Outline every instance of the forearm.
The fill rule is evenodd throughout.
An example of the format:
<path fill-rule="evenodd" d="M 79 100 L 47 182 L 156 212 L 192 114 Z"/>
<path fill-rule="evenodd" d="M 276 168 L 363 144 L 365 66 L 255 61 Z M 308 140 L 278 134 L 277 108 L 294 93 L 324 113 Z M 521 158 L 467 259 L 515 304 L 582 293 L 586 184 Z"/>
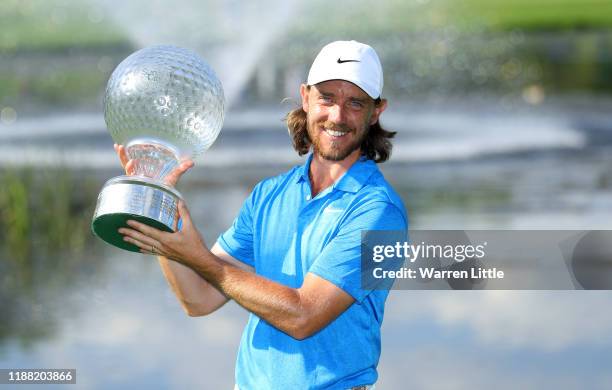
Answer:
<path fill-rule="evenodd" d="M 221 260 L 211 252 L 206 252 L 205 258 L 196 260 L 188 266 L 213 285 L 226 296 L 234 300 L 247 310 L 257 315 L 275 327 L 293 337 L 300 338 L 304 329 L 308 311 L 300 295 L 299 290 L 288 287 L 247 271 L 240 269 Z"/>
<path fill-rule="evenodd" d="M 197 291 L 205 287 L 206 291 L 217 293 L 221 305 L 230 297 L 246 309 L 262 318 L 280 330 L 296 338 L 303 338 L 320 329 L 339 315 L 352 303 L 352 297 L 328 281 L 308 274 L 299 289 L 294 289 L 272 281 L 255 274 L 252 267 L 228 254 L 218 243 L 209 251 L 188 216 L 188 210 L 179 201 L 179 208 L 186 217 L 182 230 L 172 234 L 158 231 L 136 221 L 128 221 L 128 225 L 133 229 L 120 229 L 120 233 L 126 234 L 126 240 L 139 246 L 144 253 L 148 252 L 149 248 L 157 248 L 167 258 L 159 260 L 166 277 L 179 297 L 188 302 L 191 296 L 204 296 Z M 180 268 L 172 266 L 167 259 L 180 263 L 188 267 L 213 287 L 204 285 L 193 274 Z M 195 294 L 189 289 L 195 285 Z M 180 279 L 181 274 L 188 282 Z"/>
<path fill-rule="evenodd" d="M 218 290 L 190 268 L 184 265 L 168 259 L 162 256 L 158 256 L 160 267 L 165 278 L 187 314 L 191 316 L 198 316 L 210 313 L 224 304 L 228 300 Z"/>

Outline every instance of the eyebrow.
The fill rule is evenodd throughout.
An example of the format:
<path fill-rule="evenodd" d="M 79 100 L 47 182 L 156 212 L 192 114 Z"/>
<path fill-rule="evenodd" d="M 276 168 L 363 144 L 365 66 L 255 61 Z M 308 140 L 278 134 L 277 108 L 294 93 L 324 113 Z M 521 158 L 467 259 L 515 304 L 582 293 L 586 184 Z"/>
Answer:
<path fill-rule="evenodd" d="M 356 101 L 362 103 L 366 103 L 367 99 L 365 98 L 353 97 L 348 98 L 353 101 Z M 320 95 L 327 97 L 335 97 L 335 95 L 333 93 L 329 92 L 324 92 L 319 90 Z"/>
<path fill-rule="evenodd" d="M 350 99 L 354 101 L 362 103 L 366 103 L 367 99 L 366 98 L 362 98 L 352 97 Z"/>

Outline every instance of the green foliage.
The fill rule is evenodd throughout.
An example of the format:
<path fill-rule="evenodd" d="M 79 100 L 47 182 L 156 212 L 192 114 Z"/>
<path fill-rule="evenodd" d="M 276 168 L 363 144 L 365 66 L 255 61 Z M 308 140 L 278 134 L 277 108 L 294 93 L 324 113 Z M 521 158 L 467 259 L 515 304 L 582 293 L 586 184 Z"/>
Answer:
<path fill-rule="evenodd" d="M 17 50 L 53 50 L 77 47 L 91 47 L 115 45 L 126 41 L 126 37 L 109 20 L 103 9 L 93 4 L 76 0 L 3 0 L 0 4 L 0 24 L 2 31 L 0 38 L 0 51 L 9 52 Z"/>
<path fill-rule="evenodd" d="M 519 29 L 530 30 L 548 30 L 589 29 L 608 28 L 612 27 L 612 1 L 608 0 L 477 0 L 463 0 L 459 1 L 449 2 L 448 7 L 449 13 L 457 15 L 463 26 L 471 24 L 479 24 L 487 28 L 503 30 Z"/>
<path fill-rule="evenodd" d="M 55 305 L 63 306 L 54 296 L 69 288 L 85 275 L 99 274 L 103 263 L 95 264 L 89 251 L 96 243 L 89 228 L 99 184 L 63 169 L 51 169 L 13 168 L 0 170 L 0 313 L 0 347 L 5 339 L 17 340 L 26 348 L 39 339 L 49 337 L 55 330 Z"/>
<path fill-rule="evenodd" d="M 0 104 L 19 106 L 25 104 L 42 103 L 56 105 L 76 105 L 88 103 L 92 104 L 99 93 L 103 90 L 108 76 L 94 68 L 87 69 L 58 69 L 39 73 L 23 74 L 14 72 L 0 73 L 0 98 Z"/>
<path fill-rule="evenodd" d="M 91 237 L 89 225 L 92 216 L 97 185 L 89 180 L 76 179 L 69 170 L 48 170 L 41 172 L 34 172 L 30 167 L 22 170 L 6 170 L 0 173 L 0 238 L 11 260 L 17 263 L 28 263 L 33 256 L 64 251 L 81 252 Z"/>
<path fill-rule="evenodd" d="M 308 12 L 313 12 L 313 17 L 295 20 L 292 36 L 310 36 L 316 39 L 332 35 L 338 38 L 375 39 L 401 34 L 452 27 L 457 28 L 459 32 L 477 32 L 485 30 L 493 30 L 510 31 L 516 29 L 554 31 L 572 29 L 596 29 L 612 27 L 612 0 L 416 0 L 390 0 L 373 3 L 365 0 L 326 2 L 321 1 L 310 4 Z"/>
<path fill-rule="evenodd" d="M 309 3 L 306 14 L 313 17 L 297 18 L 292 23 L 291 36 L 314 37 L 332 34 L 338 37 L 363 37 L 375 38 L 439 27 L 456 26 L 463 30 L 485 29 L 500 30 L 524 29 L 535 30 L 595 29 L 612 27 L 612 0 L 391 0 L 376 2 L 360 0 L 330 2 L 313 0 Z M 74 0 L 3 0 L 0 4 L 0 24 L 2 31 L 0 38 L 0 51 L 8 52 L 16 50 L 54 50 L 78 47 L 91 47 L 125 45 L 129 38 L 114 24 L 104 8 L 93 2 Z"/>
<path fill-rule="evenodd" d="M 2 183 L 0 195 L 0 218 L 2 221 L 2 232 L 4 232 L 4 241 L 6 246 L 12 249 L 15 254 L 15 258 L 22 263 L 28 257 L 30 247 L 28 241 L 31 229 L 30 218 L 30 211 L 28 203 L 28 190 L 25 184 L 30 181 L 30 172 L 26 172 L 22 177 L 17 176 L 14 172 L 6 172 L 1 181 Z"/>

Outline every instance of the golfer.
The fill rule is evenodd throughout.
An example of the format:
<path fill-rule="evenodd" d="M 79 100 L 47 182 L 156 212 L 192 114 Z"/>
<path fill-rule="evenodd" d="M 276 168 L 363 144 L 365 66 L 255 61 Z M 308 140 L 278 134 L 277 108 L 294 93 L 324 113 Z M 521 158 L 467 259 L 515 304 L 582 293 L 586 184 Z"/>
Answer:
<path fill-rule="evenodd" d="M 383 74 L 379 58 L 371 46 L 354 41 L 336 41 L 325 46 L 316 57 L 310 69 L 306 83 L 300 86 L 301 107 L 287 114 L 287 123 L 294 147 L 300 155 L 308 154 L 305 163 L 283 174 L 259 182 L 246 200 L 231 227 L 209 248 L 194 225 L 185 204 L 178 203 L 182 226 L 176 233 L 163 232 L 134 221 L 120 231 L 126 241 L 138 246 L 142 252 L 157 255 L 164 275 L 186 311 L 191 317 L 211 314 L 231 298 L 251 313 L 242 336 L 235 368 L 235 388 L 240 390 L 307 389 L 372 389 L 377 379 L 377 366 L 380 355 L 380 330 L 388 290 L 365 290 L 361 288 L 361 232 L 367 230 L 407 230 L 407 214 L 399 198 L 376 166 L 389 158 L 393 133 L 382 129 L 379 120 L 388 103 L 382 98 Z M 172 186 L 194 163 L 183 162 L 166 181 Z M 133 171 L 133 162 L 128 161 L 123 146 L 115 146 L 128 175 Z"/>

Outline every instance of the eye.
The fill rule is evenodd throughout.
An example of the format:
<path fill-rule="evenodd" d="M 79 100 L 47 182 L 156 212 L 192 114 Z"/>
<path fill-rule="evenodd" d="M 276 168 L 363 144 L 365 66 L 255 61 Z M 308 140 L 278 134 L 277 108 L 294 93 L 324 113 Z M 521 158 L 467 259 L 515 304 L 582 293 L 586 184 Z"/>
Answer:
<path fill-rule="evenodd" d="M 359 110 L 363 108 L 364 106 L 365 105 L 361 102 L 355 100 L 350 102 L 350 105 L 352 109 Z"/>
<path fill-rule="evenodd" d="M 320 100 L 326 103 L 330 103 L 332 102 L 332 98 L 330 96 L 326 96 L 322 95 L 319 97 L 319 101 Z"/>

